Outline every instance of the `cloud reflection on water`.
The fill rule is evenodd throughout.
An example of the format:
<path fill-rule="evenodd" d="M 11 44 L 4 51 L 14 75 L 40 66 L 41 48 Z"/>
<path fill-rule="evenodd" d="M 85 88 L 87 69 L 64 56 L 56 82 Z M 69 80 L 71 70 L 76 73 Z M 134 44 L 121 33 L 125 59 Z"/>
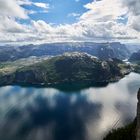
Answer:
<path fill-rule="evenodd" d="M 10 140 L 11 138 L 15 140 L 27 139 L 40 140 L 45 140 L 47 137 L 47 140 L 78 140 L 76 139 L 84 140 L 86 139 L 86 135 L 85 122 L 86 122 L 90 119 L 89 116 L 94 116 L 95 120 L 100 117 L 99 113 L 101 106 L 100 104 L 88 103 L 85 96 L 74 95 L 67 95 L 63 93 L 58 94 L 57 90 L 53 89 L 36 89 L 34 93 L 30 94 L 28 91 L 28 89 L 22 89 L 27 91 L 25 92 L 31 96 L 27 96 L 28 98 L 23 94 L 23 98 L 21 97 L 22 99 L 20 103 L 18 93 L 11 95 L 15 97 L 15 104 L 13 104 L 13 98 L 10 100 L 8 97 L 8 102 L 12 104 L 12 105 L 8 112 L 6 112 L 6 118 L 3 119 L 4 123 L 1 125 L 0 134 L 0 139 Z M 5 134 L 9 131 L 8 135 Z M 23 91 L 21 92 L 24 93 Z M 53 104 L 54 106 L 51 105 Z"/>
<path fill-rule="evenodd" d="M 106 132 L 114 127 L 119 127 L 131 120 L 135 117 L 136 109 L 136 94 L 137 90 L 140 86 L 140 75 L 133 73 L 118 82 L 110 84 L 105 87 L 89 87 L 89 88 L 77 91 L 72 91 L 67 93 L 53 88 L 26 88 L 15 86 L 8 86 L 0 88 L 0 139 L 7 140 L 47 140 L 100 140 Z M 129 89 L 133 84 L 133 88 Z"/>

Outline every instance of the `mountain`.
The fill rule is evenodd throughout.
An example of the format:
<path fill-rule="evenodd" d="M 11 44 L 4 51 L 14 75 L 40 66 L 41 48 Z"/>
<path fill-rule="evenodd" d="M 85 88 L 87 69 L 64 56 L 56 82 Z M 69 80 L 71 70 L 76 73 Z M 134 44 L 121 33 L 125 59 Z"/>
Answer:
<path fill-rule="evenodd" d="M 115 58 L 123 60 L 124 59 L 128 58 L 130 56 L 130 52 L 129 51 L 124 44 L 122 44 L 118 42 L 112 42 L 114 43 L 109 43 L 103 44 L 98 47 L 97 48 L 97 53 L 98 51 L 97 57 L 99 57 L 101 59 L 106 59 L 106 60 L 110 58 Z"/>
<path fill-rule="evenodd" d="M 125 44 L 126 48 L 132 53 L 137 52 L 139 49 L 140 51 L 140 44 Z"/>
<path fill-rule="evenodd" d="M 23 58 L 27 58 L 31 56 L 38 56 L 36 57 L 45 56 L 53 56 L 60 55 L 66 52 L 84 52 L 92 55 L 97 57 L 101 59 L 105 59 L 114 58 L 120 59 L 122 60 L 127 58 L 130 56 L 130 52 L 126 47 L 125 45 L 118 42 L 108 43 L 103 43 L 85 42 L 66 42 L 62 43 L 52 43 L 37 45 L 16 46 L 0 46 L 0 62 L 9 61 L 14 61 Z"/>
<path fill-rule="evenodd" d="M 129 61 L 132 63 L 134 70 L 134 72 L 140 73 L 140 50 L 132 54 L 130 58 L 129 57 Z"/>
<path fill-rule="evenodd" d="M 111 59 L 107 61 L 104 61 L 90 55 L 86 53 L 81 53 L 75 52 L 73 53 L 68 53 L 50 58 L 41 62 L 36 63 L 29 66 L 24 66 L 8 72 L 4 73 L 0 72 L 0 85 L 13 84 L 37 84 L 48 85 L 52 85 L 62 83 L 72 83 L 77 82 L 75 83 L 82 82 L 91 82 L 95 83 L 100 82 L 110 82 L 115 81 L 123 77 L 126 73 L 130 72 L 130 67 L 125 64 L 121 61 L 123 63 L 117 63 L 121 60 L 113 59 Z"/>
<path fill-rule="evenodd" d="M 129 59 L 130 62 L 136 62 L 140 61 L 140 50 L 138 51 L 133 53 Z"/>

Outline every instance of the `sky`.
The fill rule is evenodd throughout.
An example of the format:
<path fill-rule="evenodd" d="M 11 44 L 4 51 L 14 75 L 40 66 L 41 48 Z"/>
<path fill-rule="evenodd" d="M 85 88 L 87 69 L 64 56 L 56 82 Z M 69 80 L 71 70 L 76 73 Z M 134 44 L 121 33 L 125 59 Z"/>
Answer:
<path fill-rule="evenodd" d="M 101 42 L 112 41 L 116 41 L 132 43 L 140 43 L 140 0 L 0 0 L 0 44 L 10 43 L 21 44 L 37 44 L 50 42 L 85 41 Z"/>

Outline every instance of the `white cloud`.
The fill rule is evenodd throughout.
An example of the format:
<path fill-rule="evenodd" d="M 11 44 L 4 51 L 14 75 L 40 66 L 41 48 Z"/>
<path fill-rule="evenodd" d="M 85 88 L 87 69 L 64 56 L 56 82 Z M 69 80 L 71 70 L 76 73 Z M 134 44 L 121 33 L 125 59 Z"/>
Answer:
<path fill-rule="evenodd" d="M 29 18 L 27 14 L 27 11 L 20 6 L 17 0 L 0 0 L 0 30 L 1 34 L 5 34 L 3 35 L 4 37 L 6 33 L 19 33 L 29 31 L 27 30 L 26 29 L 25 25 L 21 24 L 16 21 L 16 19 L 25 19 Z M 0 39 L 2 39 L 1 37 Z"/>
<path fill-rule="evenodd" d="M 20 5 L 31 5 L 33 3 L 29 0 L 17 0 L 17 3 Z"/>
<path fill-rule="evenodd" d="M 122 0 L 122 4 L 123 2 L 124 6 L 127 6 L 127 9 L 128 7 L 130 14 L 131 12 L 136 16 L 140 15 L 140 0 Z"/>
<path fill-rule="evenodd" d="M 118 23 L 118 19 L 123 18 L 121 17 L 125 15 L 127 18 L 131 12 L 126 4 L 124 6 L 123 0 L 103 0 L 101 1 L 97 1 L 86 4 L 85 6 L 88 10 L 87 12 L 83 14 L 80 18 L 80 22 L 84 24 L 87 29 L 87 35 L 89 35 L 93 37 L 93 38 L 95 37 L 103 39 L 115 39 L 122 40 L 120 39 L 126 40 L 124 39 L 128 40 L 139 39 L 139 32 L 134 31 L 131 24 L 131 27 L 129 20 L 126 25 L 122 23 Z M 138 26 L 134 25 L 135 28 Z M 134 1 L 136 0 L 132 0 Z M 126 18 L 125 20 L 127 20 Z M 135 21 L 134 23 L 136 23 Z M 135 8 L 135 5 L 134 6 Z M 124 21 L 124 18 L 123 19 Z"/>
<path fill-rule="evenodd" d="M 140 32 L 140 15 L 138 16 L 133 16 L 130 20 L 129 18 L 130 22 L 130 26 L 137 31 Z"/>
<path fill-rule="evenodd" d="M 81 15 L 76 23 L 72 24 L 58 25 L 57 26 L 47 23 L 42 20 L 35 21 L 31 20 L 31 24 L 27 25 L 21 24 L 17 22 L 16 18 L 24 19 L 28 18 L 28 14 L 33 14 L 37 11 L 27 11 L 20 6 L 23 5 L 34 5 L 48 11 L 50 5 L 43 3 L 34 3 L 29 0 L 6 0 L 9 2 L 5 2 L 5 0 L 0 0 L 0 42 L 9 42 L 32 43 L 38 43 L 66 41 L 78 41 L 82 40 L 82 41 L 86 40 L 93 41 L 132 41 L 136 41 L 140 40 L 140 1 L 138 0 L 103 0 L 89 3 L 84 6 L 88 11 Z M 121 23 L 117 21 L 120 19 L 126 20 L 126 23 Z M 76 13 L 72 13 L 68 16 L 78 16 L 80 15 Z M 128 22 L 127 20 L 128 17 Z"/>
<path fill-rule="evenodd" d="M 129 26 L 122 23 L 118 23 L 117 20 L 122 17 L 120 16 L 127 14 L 128 12 L 128 8 L 123 6 L 122 2 L 119 1 L 121 0 L 103 0 L 101 1 L 93 2 L 86 5 L 84 7 L 88 9 L 88 11 L 82 15 L 79 19 L 79 22 L 76 23 L 71 25 L 60 25 L 56 27 L 55 27 L 44 22 L 34 22 L 39 26 L 36 26 L 36 30 L 38 30 L 38 32 L 42 32 L 47 34 L 49 37 L 49 35 L 53 38 L 58 39 L 58 40 L 62 38 L 68 40 L 73 40 L 82 39 L 84 40 L 89 39 L 93 41 L 99 40 L 103 41 L 108 40 L 118 40 L 134 40 L 138 39 L 139 34 L 140 33 L 133 30 L 129 24 Z"/>
<path fill-rule="evenodd" d="M 24 25 L 22 25 L 18 23 L 13 19 L 8 17 L 0 17 L 0 21 L 1 19 L 2 21 L 0 25 L 0 31 L 3 32 L 17 33 L 21 32 L 25 32 L 26 31 Z"/>
<path fill-rule="evenodd" d="M 128 25 L 137 31 L 140 32 L 140 23 L 139 25 L 140 21 L 140 0 L 129 0 L 125 1 L 127 0 L 121 0 L 123 1 L 123 5 L 127 7 L 129 12 L 128 15 Z"/>
<path fill-rule="evenodd" d="M 33 2 L 29 0 L 17 0 L 17 3 L 20 5 L 33 5 L 42 9 L 43 10 L 36 10 L 38 11 L 31 10 L 27 10 L 27 13 L 30 14 L 43 13 L 47 13 L 50 7 L 48 3 L 37 2 Z"/>
<path fill-rule="evenodd" d="M 49 9 L 49 5 L 50 4 L 46 3 L 34 2 L 36 3 L 31 3 L 34 5 L 38 7 L 43 8 L 48 10 Z"/>
<path fill-rule="evenodd" d="M 0 16 L 10 16 L 14 17 L 21 18 L 25 19 L 29 17 L 27 15 L 25 10 L 26 9 L 24 9 L 18 5 L 16 0 L 0 0 Z"/>
<path fill-rule="evenodd" d="M 81 20 L 89 19 L 94 21 L 96 22 L 100 21 L 98 22 L 104 21 L 102 22 L 110 20 L 116 20 L 118 17 L 127 13 L 127 8 L 123 7 L 122 6 L 120 2 L 120 0 L 101 0 L 103 1 L 98 1 L 86 4 L 84 7 L 88 9 L 89 9 L 89 11 L 85 13 L 81 16 Z"/>

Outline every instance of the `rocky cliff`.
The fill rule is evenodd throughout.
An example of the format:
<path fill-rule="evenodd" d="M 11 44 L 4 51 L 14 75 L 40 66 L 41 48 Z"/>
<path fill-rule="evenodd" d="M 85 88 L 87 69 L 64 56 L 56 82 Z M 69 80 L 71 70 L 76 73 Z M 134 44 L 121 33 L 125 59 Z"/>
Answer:
<path fill-rule="evenodd" d="M 137 109 L 137 128 L 136 131 L 137 129 L 136 136 L 136 140 L 140 140 L 140 89 L 139 89 L 137 97 L 138 98 Z"/>

